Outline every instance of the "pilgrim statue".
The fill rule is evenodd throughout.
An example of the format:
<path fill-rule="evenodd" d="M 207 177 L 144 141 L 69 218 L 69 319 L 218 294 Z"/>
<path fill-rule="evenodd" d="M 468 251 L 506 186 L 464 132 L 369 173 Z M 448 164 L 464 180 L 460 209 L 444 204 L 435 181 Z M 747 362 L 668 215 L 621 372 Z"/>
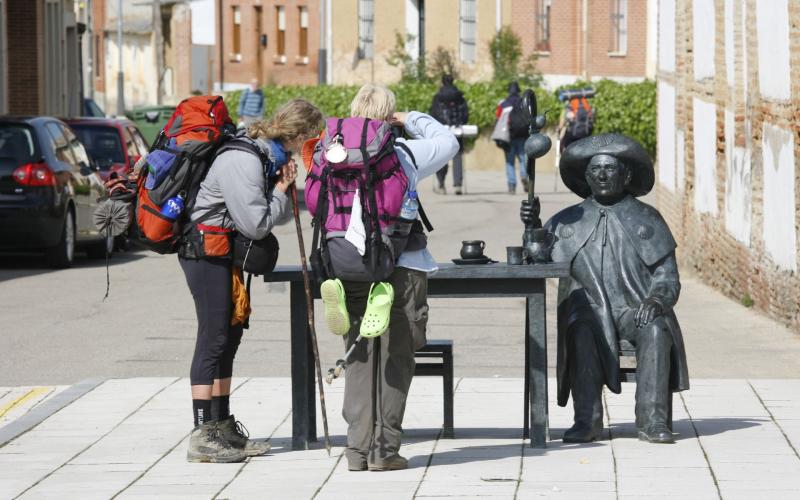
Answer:
<path fill-rule="evenodd" d="M 681 331 L 673 308 L 679 296 L 680 286 L 675 256 L 676 243 L 669 228 L 656 209 L 636 199 L 650 192 L 654 184 L 654 169 L 650 157 L 638 142 L 620 134 L 601 134 L 574 142 L 563 153 L 559 164 L 560 174 L 566 186 L 585 201 L 558 212 L 544 227 L 554 236 L 551 254 L 552 261 L 571 263 L 570 276 L 560 280 L 558 293 L 557 328 L 557 361 L 558 405 L 566 406 L 571 391 L 574 410 L 574 425 L 564 433 L 563 442 L 583 443 L 598 440 L 603 429 L 602 385 L 616 393 L 621 391 L 619 352 L 621 345 L 635 350 L 637 359 L 635 405 L 636 424 L 639 438 L 654 443 L 674 443 L 674 438 L 668 423 L 671 393 L 688 389 L 689 383 L 685 351 Z M 535 207 L 525 200 L 520 211 L 523 222 L 531 221 Z"/>

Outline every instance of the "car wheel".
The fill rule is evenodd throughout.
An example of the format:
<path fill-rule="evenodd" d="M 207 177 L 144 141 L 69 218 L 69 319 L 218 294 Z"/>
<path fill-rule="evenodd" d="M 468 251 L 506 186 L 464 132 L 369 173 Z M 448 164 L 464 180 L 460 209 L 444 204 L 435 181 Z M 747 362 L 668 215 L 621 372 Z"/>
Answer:
<path fill-rule="evenodd" d="M 68 268 L 72 266 L 74 260 L 75 244 L 75 229 L 74 216 L 71 210 L 67 210 L 61 236 L 58 244 L 46 250 L 46 259 L 50 267 L 57 268 Z"/>
<path fill-rule="evenodd" d="M 103 259 L 107 256 L 112 257 L 115 245 L 115 238 L 108 234 L 101 242 L 92 244 L 91 246 L 87 247 L 87 254 L 90 259 Z"/>

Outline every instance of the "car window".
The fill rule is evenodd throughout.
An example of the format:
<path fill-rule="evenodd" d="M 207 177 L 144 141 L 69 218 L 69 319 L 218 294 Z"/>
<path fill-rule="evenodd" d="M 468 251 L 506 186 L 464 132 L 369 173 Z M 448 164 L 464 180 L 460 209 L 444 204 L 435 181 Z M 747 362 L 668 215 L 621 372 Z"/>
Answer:
<path fill-rule="evenodd" d="M 15 164 L 19 165 L 31 162 L 35 156 L 36 150 L 32 132 L 28 126 L 12 123 L 0 124 L 0 158 L 14 160 Z"/>
<path fill-rule="evenodd" d="M 148 153 L 149 149 L 146 142 L 140 132 L 134 127 L 129 127 L 129 130 L 133 138 L 137 148 L 141 157 Z"/>
<path fill-rule="evenodd" d="M 46 124 L 45 128 L 53 141 L 54 153 L 57 160 L 75 165 L 77 165 L 76 160 L 71 150 L 70 146 L 61 129 L 57 123 L 51 122 Z"/>
<path fill-rule="evenodd" d="M 91 163 L 84 147 L 69 127 L 61 126 L 65 136 L 69 143 L 74 156 L 79 164 L 83 163 L 88 166 Z"/>
<path fill-rule="evenodd" d="M 118 130 L 114 127 L 99 125 L 73 125 L 72 129 L 81 141 L 91 157 L 96 161 L 101 170 L 106 170 L 114 164 L 119 164 L 124 163 L 124 152 L 122 142 Z"/>
<path fill-rule="evenodd" d="M 123 134 L 129 159 L 139 155 L 132 137 L 130 133 L 126 127 L 122 127 Z"/>

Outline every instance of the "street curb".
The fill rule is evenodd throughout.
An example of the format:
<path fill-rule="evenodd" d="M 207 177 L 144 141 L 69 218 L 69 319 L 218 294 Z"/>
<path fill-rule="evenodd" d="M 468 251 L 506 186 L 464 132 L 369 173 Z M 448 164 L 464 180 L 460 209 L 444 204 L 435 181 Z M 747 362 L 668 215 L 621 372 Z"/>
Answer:
<path fill-rule="evenodd" d="M 0 449 L 14 439 L 30 430 L 60 410 L 83 396 L 104 382 L 106 378 L 90 378 L 82 381 L 73 385 L 34 408 L 24 415 L 14 420 L 0 429 Z"/>

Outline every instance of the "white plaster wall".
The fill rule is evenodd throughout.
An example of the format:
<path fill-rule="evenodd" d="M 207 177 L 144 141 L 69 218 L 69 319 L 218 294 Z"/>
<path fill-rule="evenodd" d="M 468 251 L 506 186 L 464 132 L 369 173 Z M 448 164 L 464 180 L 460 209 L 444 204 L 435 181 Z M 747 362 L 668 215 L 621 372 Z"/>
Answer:
<path fill-rule="evenodd" d="M 662 71 L 671 72 L 675 72 L 675 0 L 660 0 L 658 10 L 658 66 Z"/>
<path fill-rule="evenodd" d="M 683 129 L 678 129 L 676 132 L 676 184 L 678 192 L 683 192 L 685 188 L 685 133 Z"/>
<path fill-rule="evenodd" d="M 155 62 L 155 52 L 150 34 L 142 35 L 126 33 L 123 40 L 123 68 L 125 100 L 126 110 L 138 106 L 156 104 L 157 82 L 157 74 Z M 119 52 L 115 37 L 107 37 L 104 57 L 106 86 L 105 101 L 103 109 L 109 114 L 118 114 L 117 105 L 117 77 L 119 69 Z"/>
<path fill-rule="evenodd" d="M 708 103 L 697 98 L 693 98 L 694 148 L 694 199 L 695 211 L 699 213 L 709 213 L 715 216 L 718 214 L 716 183 L 716 106 L 712 103 Z"/>
<path fill-rule="evenodd" d="M 757 0 L 756 7 L 756 17 L 758 56 L 758 74 L 760 91 L 763 98 L 783 101 L 791 99 L 790 80 L 789 39 L 788 0 Z"/>
<path fill-rule="evenodd" d="M 217 22 L 217 17 L 215 11 L 214 0 L 193 0 L 189 5 L 191 9 L 192 44 L 199 45 L 215 45 L 215 33 Z"/>
<path fill-rule="evenodd" d="M 741 10 L 742 14 L 741 19 L 742 52 L 741 56 L 742 66 L 742 85 L 745 98 L 745 106 L 748 102 L 748 83 L 749 79 L 748 74 L 748 53 L 747 46 L 748 48 L 747 27 L 747 0 L 741 0 Z"/>
<path fill-rule="evenodd" d="M 731 87 L 735 87 L 734 56 L 735 51 L 734 38 L 734 3 L 732 0 L 724 1 L 724 31 L 725 53 L 725 60 L 727 84 Z"/>
<path fill-rule="evenodd" d="M 762 152 L 764 179 L 763 212 L 763 236 L 766 249 L 779 268 L 793 271 L 797 271 L 797 238 L 795 226 L 795 170 L 793 133 L 789 131 L 764 122 Z"/>
<path fill-rule="evenodd" d="M 675 91 L 674 87 L 660 80 L 658 86 L 658 107 L 657 111 L 658 123 L 658 170 L 659 182 L 668 189 L 673 192 L 675 191 Z"/>
<path fill-rule="evenodd" d="M 750 245 L 751 221 L 751 171 L 749 150 L 735 146 L 735 123 L 733 111 L 725 109 L 725 150 L 726 172 L 725 207 L 725 226 L 728 232 L 737 240 L 746 246 Z"/>
<path fill-rule="evenodd" d="M 708 78 L 712 78 L 715 73 L 714 57 L 715 47 L 715 15 L 714 0 L 694 0 L 693 5 L 693 50 L 694 58 L 693 67 L 695 80 L 699 81 Z"/>
<path fill-rule="evenodd" d="M 416 60 L 419 54 L 419 11 L 418 0 L 405 0 L 405 17 L 406 35 L 410 35 L 415 38 L 409 43 L 406 43 L 406 51 L 412 58 Z"/>

